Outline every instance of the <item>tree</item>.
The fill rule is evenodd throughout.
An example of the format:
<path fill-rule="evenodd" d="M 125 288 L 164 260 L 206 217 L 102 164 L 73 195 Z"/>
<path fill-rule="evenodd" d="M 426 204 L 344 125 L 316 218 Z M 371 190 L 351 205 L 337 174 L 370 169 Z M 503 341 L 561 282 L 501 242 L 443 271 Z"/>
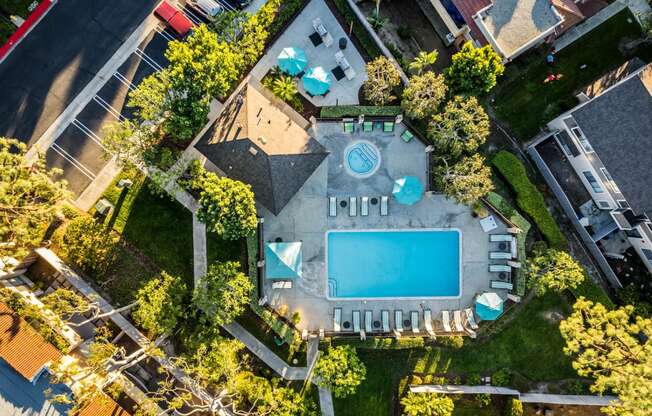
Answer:
<path fill-rule="evenodd" d="M 522 403 L 519 399 L 515 398 L 512 398 L 508 400 L 508 401 L 504 412 L 505 416 L 523 416 L 523 407 Z"/>
<path fill-rule="evenodd" d="M 383 56 L 380 56 L 365 65 L 368 78 L 363 85 L 363 92 L 365 99 L 374 105 L 382 106 L 397 98 L 393 94 L 393 89 L 401 83 L 400 73 L 393 63 Z"/>
<path fill-rule="evenodd" d="M 118 253 L 118 238 L 113 235 L 106 227 L 89 216 L 79 216 L 69 222 L 61 242 L 62 248 L 68 260 L 87 273 L 93 275 L 97 278 L 102 278 L 108 271 L 117 259 Z"/>
<path fill-rule="evenodd" d="M 434 142 L 439 154 L 444 154 L 457 157 L 464 153 L 470 154 L 476 151 L 486 140 L 490 132 L 490 124 L 488 116 L 475 97 L 468 97 L 456 96 L 447 103 L 443 112 L 438 114 L 434 115 L 428 127 L 428 137 Z"/>
<path fill-rule="evenodd" d="M 363 363 L 357 356 L 355 348 L 348 345 L 343 345 L 329 348 L 327 354 L 320 356 L 315 368 L 315 374 L 318 386 L 330 389 L 336 398 L 342 398 L 354 394 L 357 388 L 366 377 L 366 368 Z"/>
<path fill-rule="evenodd" d="M 573 313 L 565 320 L 560 323 L 560 331 L 566 342 L 564 352 L 573 358 L 573 366 L 580 376 L 595 378 L 591 390 L 600 394 L 611 391 L 619 395 L 620 405 L 601 409 L 608 415 L 648 416 L 652 411 L 652 320 L 633 315 L 633 306 L 628 306 L 609 311 L 603 304 L 590 302 L 581 296 L 573 306 Z"/>
<path fill-rule="evenodd" d="M 45 307 L 54 313 L 69 326 L 76 327 L 80 327 L 97 320 L 128 311 L 137 305 L 138 301 L 133 302 L 125 306 L 102 313 L 99 303 L 99 299 L 93 298 L 87 299 L 68 289 L 62 288 L 57 288 L 56 290 L 45 296 L 41 300 Z M 84 319 L 74 319 L 80 317 Z"/>
<path fill-rule="evenodd" d="M 123 168 L 132 164 L 137 165 L 141 164 L 147 152 L 151 150 L 160 140 L 155 131 L 148 130 L 147 128 L 141 128 L 131 120 L 126 119 L 121 121 L 117 121 L 105 124 L 102 129 L 101 136 L 102 143 L 109 156 L 115 156 L 118 162 Z"/>
<path fill-rule="evenodd" d="M 235 379 L 235 388 L 236 394 L 234 398 L 234 402 L 236 407 L 236 413 L 241 414 L 269 415 L 282 416 L 316 416 L 319 414 L 316 409 L 314 402 L 295 391 L 291 388 L 280 386 L 277 380 L 270 381 L 265 378 L 257 376 L 249 372 L 243 372 Z"/>
<path fill-rule="evenodd" d="M 461 204 L 470 204 L 486 195 L 493 190 L 492 173 L 490 168 L 486 166 L 484 158 L 478 154 L 464 158 L 450 167 L 445 157 L 441 159 L 442 164 L 435 168 L 435 179 L 439 187 L 447 197 L 451 197 Z"/>
<path fill-rule="evenodd" d="M 433 65 L 436 61 L 438 56 L 438 51 L 436 50 L 430 51 L 432 52 L 420 51 L 419 53 L 409 65 L 409 70 L 414 74 L 421 75 L 424 70 Z"/>
<path fill-rule="evenodd" d="M 239 10 L 222 10 L 210 24 L 212 29 L 217 35 L 219 40 L 227 43 L 228 44 L 236 44 L 240 35 L 242 32 L 244 24 L 250 16 L 247 12 Z"/>
<path fill-rule="evenodd" d="M 536 255 L 528 260 L 525 266 L 526 275 L 529 286 L 534 289 L 537 295 L 543 295 L 549 290 L 556 292 L 561 292 L 567 289 L 573 289 L 580 285 L 585 279 L 585 273 L 581 265 L 570 256 L 567 252 L 554 249 L 549 249 L 543 252 L 536 253 Z"/>
<path fill-rule="evenodd" d="M 488 45 L 481 48 L 475 48 L 470 42 L 466 42 L 463 46 L 460 51 L 453 55 L 451 64 L 445 72 L 446 79 L 449 87 L 455 94 L 476 95 L 489 92 L 496 84 L 497 78 L 504 73 L 504 67 L 498 54 Z"/>
<path fill-rule="evenodd" d="M 142 123 L 144 122 L 154 126 L 158 125 L 168 107 L 169 103 L 171 87 L 168 70 L 163 70 L 154 73 L 144 78 L 136 88 L 129 92 L 127 106 L 134 109 L 134 115 Z"/>
<path fill-rule="evenodd" d="M 258 61 L 264 50 L 269 34 L 268 29 L 273 23 L 281 3 L 281 0 L 268 0 L 255 14 L 251 16 L 244 22 L 240 38 L 237 44 L 237 50 L 242 56 L 244 68 L 252 67 Z"/>
<path fill-rule="evenodd" d="M 284 101 L 289 102 L 293 100 L 297 96 L 298 92 L 296 84 L 294 80 L 291 76 L 284 75 L 280 75 L 273 80 L 271 84 L 271 89 L 274 95 L 278 97 Z"/>
<path fill-rule="evenodd" d="M 0 137 L 0 255 L 22 256 L 30 249 L 38 245 L 44 234 L 46 228 L 56 216 L 58 209 L 58 204 L 70 195 L 65 181 L 55 181 L 54 178 L 62 172 L 57 169 L 46 170 L 45 160 L 41 156 L 29 166 L 26 160 L 25 155 L 27 148 L 25 144 L 15 139 Z"/>
<path fill-rule="evenodd" d="M 230 262 L 214 263 L 208 269 L 206 275 L 201 278 L 194 291 L 193 298 L 193 304 L 198 310 L 203 312 L 202 318 L 209 326 L 214 327 L 230 323 L 245 310 L 246 305 L 250 302 L 253 289 L 253 285 L 249 279 L 240 269 L 240 262 Z"/>
<path fill-rule="evenodd" d="M 198 183 L 201 190 L 199 200 L 200 206 L 197 214 L 199 219 L 206 224 L 208 228 L 228 240 L 235 240 L 252 235 L 255 231 L 258 223 L 256 213 L 254 195 L 249 185 L 226 177 L 219 177 L 211 172 L 204 172 Z"/>
<path fill-rule="evenodd" d="M 427 72 L 422 75 L 415 75 L 410 78 L 410 83 L 404 90 L 401 105 L 408 117 L 418 119 L 428 119 L 438 112 L 440 106 L 446 95 L 447 91 L 443 76 L 434 74 L 433 72 Z"/>
<path fill-rule="evenodd" d="M 449 397 L 434 393 L 411 393 L 411 392 L 401 399 L 401 404 L 404 409 L 404 414 L 407 416 L 452 416 L 454 408 L 454 401 Z"/>
<path fill-rule="evenodd" d="M 160 335 L 170 333 L 176 326 L 183 313 L 184 298 L 187 290 L 185 285 L 180 278 L 172 276 L 163 271 L 160 276 L 150 280 L 146 285 L 139 290 L 136 296 L 138 304 L 132 313 L 132 317 L 137 324 L 148 332 L 151 337 L 156 337 Z"/>

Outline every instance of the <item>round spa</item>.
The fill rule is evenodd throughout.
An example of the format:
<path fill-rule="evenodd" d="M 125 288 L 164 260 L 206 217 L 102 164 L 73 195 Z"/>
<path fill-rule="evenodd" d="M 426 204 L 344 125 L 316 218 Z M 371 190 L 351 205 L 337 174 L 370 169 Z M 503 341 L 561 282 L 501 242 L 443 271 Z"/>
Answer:
<path fill-rule="evenodd" d="M 368 177 L 374 174 L 380 166 L 381 158 L 378 148 L 371 142 L 364 140 L 360 140 L 352 143 L 347 146 L 344 151 L 344 165 L 348 173 L 355 177 L 364 178 Z"/>

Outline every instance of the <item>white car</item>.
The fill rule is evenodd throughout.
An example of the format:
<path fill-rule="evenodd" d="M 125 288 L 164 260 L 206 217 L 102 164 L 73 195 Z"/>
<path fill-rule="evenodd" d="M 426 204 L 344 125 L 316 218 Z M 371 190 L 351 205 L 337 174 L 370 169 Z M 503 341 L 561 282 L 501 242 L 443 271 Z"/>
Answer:
<path fill-rule="evenodd" d="M 211 20 L 213 19 L 223 11 L 223 7 L 214 0 L 193 0 L 190 4 L 199 12 L 207 18 Z"/>

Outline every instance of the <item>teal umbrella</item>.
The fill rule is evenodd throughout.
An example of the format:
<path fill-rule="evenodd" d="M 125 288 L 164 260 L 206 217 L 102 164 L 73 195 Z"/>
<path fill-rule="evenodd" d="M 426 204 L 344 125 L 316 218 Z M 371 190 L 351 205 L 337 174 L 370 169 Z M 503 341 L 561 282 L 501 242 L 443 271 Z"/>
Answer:
<path fill-rule="evenodd" d="M 397 202 L 406 205 L 412 205 L 419 201 L 423 195 L 424 189 L 423 185 L 417 177 L 411 176 L 405 176 L 395 181 L 392 193 Z"/>
<path fill-rule="evenodd" d="M 295 279 L 302 276 L 302 242 L 281 242 L 279 243 L 267 243 L 265 246 L 265 274 L 267 279 Z"/>
<path fill-rule="evenodd" d="M 504 301 L 500 296 L 493 292 L 486 292 L 477 297 L 475 304 L 475 312 L 481 320 L 495 320 L 502 314 Z"/>
<path fill-rule="evenodd" d="M 277 58 L 278 65 L 281 71 L 293 76 L 298 74 L 305 69 L 308 61 L 304 51 L 302 49 L 293 47 L 288 47 L 283 49 Z"/>
<path fill-rule="evenodd" d="M 302 79 L 304 88 L 306 92 L 313 96 L 323 95 L 327 93 L 332 82 L 332 76 L 321 67 L 308 68 Z"/>

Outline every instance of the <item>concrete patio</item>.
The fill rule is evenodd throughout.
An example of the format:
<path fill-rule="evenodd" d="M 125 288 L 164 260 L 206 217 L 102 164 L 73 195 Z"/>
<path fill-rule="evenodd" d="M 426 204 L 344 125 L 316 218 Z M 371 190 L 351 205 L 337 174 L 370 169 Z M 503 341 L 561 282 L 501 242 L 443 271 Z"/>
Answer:
<path fill-rule="evenodd" d="M 297 47 L 304 50 L 308 59 L 308 67 L 322 66 L 326 72 L 330 72 L 333 79 L 329 93 L 325 96 L 319 96 L 311 97 L 306 94 L 300 79 L 298 81 L 298 88 L 301 94 L 316 106 L 347 105 L 354 105 L 359 103 L 358 92 L 366 78 L 365 63 L 362 57 L 346 34 L 344 30 L 323 0 L 312 0 L 295 20 L 283 33 L 261 59 L 251 72 L 253 76 L 261 80 L 269 70 L 277 66 L 277 58 L 284 47 Z M 347 38 L 347 47 L 342 52 L 357 75 L 350 81 L 345 77 L 337 82 L 332 70 L 338 66 L 334 55 L 339 51 L 338 42 L 340 38 Z M 317 18 L 321 19 L 322 23 L 331 35 L 334 43 L 328 48 L 324 43 L 315 47 L 308 37 L 315 32 L 312 22 Z"/>
<path fill-rule="evenodd" d="M 380 320 L 380 310 L 387 309 L 392 311 L 390 320 L 393 328 L 393 310 L 401 308 L 406 318 L 411 310 L 420 311 L 424 308 L 430 308 L 435 319 L 441 318 L 440 311 L 470 307 L 475 295 L 489 290 L 489 281 L 498 277 L 488 272 L 488 251 L 498 249 L 497 243 L 489 243 L 489 238 L 467 206 L 459 205 L 441 195 L 427 195 L 413 206 L 399 205 L 391 196 L 394 178 L 410 174 L 426 182 L 426 160 L 425 145 L 416 139 L 406 143 L 399 137 L 406 127 L 397 125 L 394 133 L 373 132 L 364 134 L 357 129 L 355 133 L 344 133 L 340 122 L 319 122 L 313 128 L 314 137 L 329 151 L 329 155 L 294 197 L 276 217 L 260 206 L 258 211 L 264 218 L 264 240 L 303 241 L 303 274 L 290 289 L 272 289 L 270 281 L 264 283 L 264 293 L 269 303 L 276 308 L 286 304 L 291 312 L 299 311 L 302 318 L 299 327 L 314 331 L 322 328 L 331 332 L 333 323 L 333 307 L 343 308 L 343 321 L 351 321 L 352 310 L 373 310 L 373 320 Z M 354 229 L 411 229 L 415 228 L 458 228 L 462 235 L 462 292 L 459 299 L 416 298 L 405 300 L 379 298 L 371 300 L 328 299 L 328 289 L 325 259 L 325 233 L 329 230 Z M 363 179 L 352 176 L 343 169 L 343 153 L 346 145 L 360 138 L 375 144 L 381 154 L 381 165 L 373 176 Z M 380 216 L 379 205 L 370 205 L 368 216 L 349 217 L 347 208 L 338 207 L 337 217 L 328 217 L 328 196 L 336 196 L 338 200 L 364 196 L 377 197 L 389 195 L 389 216 Z M 499 222 L 495 233 L 505 232 L 505 226 Z M 506 291 L 498 291 L 502 298 L 506 298 Z"/>

